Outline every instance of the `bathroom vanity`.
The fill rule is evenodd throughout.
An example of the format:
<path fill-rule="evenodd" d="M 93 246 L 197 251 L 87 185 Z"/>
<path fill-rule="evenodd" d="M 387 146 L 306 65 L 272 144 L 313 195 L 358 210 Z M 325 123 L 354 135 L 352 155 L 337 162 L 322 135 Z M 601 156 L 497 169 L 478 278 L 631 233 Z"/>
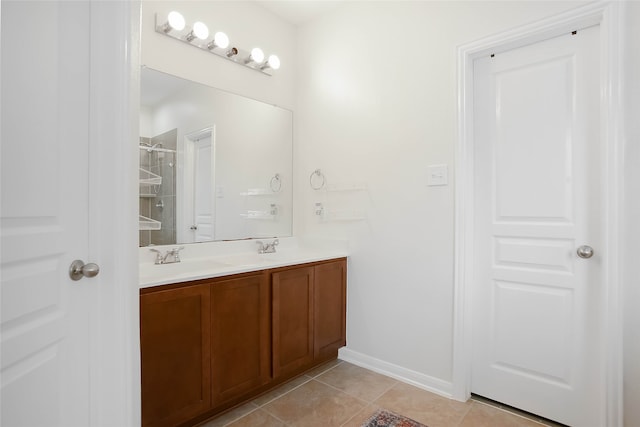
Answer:
<path fill-rule="evenodd" d="M 201 269 L 192 281 L 178 278 L 147 281 L 140 290 L 141 363 L 142 367 L 142 426 L 183 426 L 193 425 L 250 399 L 326 361 L 337 357 L 338 349 L 346 344 L 346 256 L 288 256 L 274 253 L 272 258 L 247 253 L 239 256 L 213 257 L 209 259 L 212 269 L 206 274 L 207 259 L 192 264 Z"/>

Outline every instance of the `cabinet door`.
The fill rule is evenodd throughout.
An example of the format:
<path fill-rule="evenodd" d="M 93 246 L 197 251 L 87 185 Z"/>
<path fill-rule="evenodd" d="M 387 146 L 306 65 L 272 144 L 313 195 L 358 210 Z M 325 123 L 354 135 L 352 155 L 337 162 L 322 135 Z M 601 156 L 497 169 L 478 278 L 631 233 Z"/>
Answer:
<path fill-rule="evenodd" d="M 269 323 L 270 298 L 268 276 L 262 274 L 216 282 L 212 284 L 212 392 L 213 406 L 238 397 L 270 381 L 270 366 L 271 342 Z"/>
<path fill-rule="evenodd" d="M 273 273 L 272 277 L 273 293 L 273 312 L 272 316 L 273 340 L 273 363 L 274 377 L 286 375 L 309 365 L 313 362 L 313 287 L 314 271 L 313 267 L 305 267 Z"/>
<path fill-rule="evenodd" d="M 210 371 L 210 286 L 206 284 L 186 287 L 144 294 L 140 298 L 140 316 L 142 387 L 142 426 L 162 426 L 175 425 L 192 418 L 210 408 L 211 404 Z"/>
<path fill-rule="evenodd" d="M 337 355 L 338 349 L 346 344 L 346 261 L 342 260 L 316 266 L 314 272 L 315 279 L 314 286 L 314 358 L 319 359 Z"/>

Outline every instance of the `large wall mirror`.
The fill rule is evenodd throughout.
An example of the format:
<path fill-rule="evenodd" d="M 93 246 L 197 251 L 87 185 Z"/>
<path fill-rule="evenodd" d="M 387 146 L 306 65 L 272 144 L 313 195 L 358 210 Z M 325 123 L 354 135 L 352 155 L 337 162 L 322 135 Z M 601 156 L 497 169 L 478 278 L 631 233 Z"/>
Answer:
<path fill-rule="evenodd" d="M 144 67 L 141 71 L 140 138 L 139 142 L 140 160 L 140 246 L 192 243 L 197 242 L 292 236 L 292 112 L 287 110 Z"/>

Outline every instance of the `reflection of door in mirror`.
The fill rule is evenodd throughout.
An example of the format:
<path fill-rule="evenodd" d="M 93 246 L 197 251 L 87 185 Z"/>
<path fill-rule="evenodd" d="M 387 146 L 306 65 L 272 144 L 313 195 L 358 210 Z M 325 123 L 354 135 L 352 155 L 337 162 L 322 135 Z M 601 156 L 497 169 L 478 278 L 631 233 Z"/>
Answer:
<path fill-rule="evenodd" d="M 191 156 L 191 161 L 185 162 L 185 168 L 192 168 L 192 171 L 185 170 L 185 175 L 193 177 L 192 192 L 193 200 L 186 201 L 187 205 L 193 207 L 193 212 L 187 216 L 194 219 L 190 228 L 193 237 L 187 242 L 199 242 L 215 240 L 214 218 L 215 206 L 215 197 L 214 193 L 215 183 L 214 167 L 215 163 L 215 133 L 212 126 L 205 129 L 186 136 L 185 154 Z"/>
<path fill-rule="evenodd" d="M 175 170 L 176 162 L 177 128 L 153 137 L 141 136 L 139 144 L 140 152 L 140 225 L 139 242 L 140 246 L 176 244 L 176 191 L 176 177 Z"/>

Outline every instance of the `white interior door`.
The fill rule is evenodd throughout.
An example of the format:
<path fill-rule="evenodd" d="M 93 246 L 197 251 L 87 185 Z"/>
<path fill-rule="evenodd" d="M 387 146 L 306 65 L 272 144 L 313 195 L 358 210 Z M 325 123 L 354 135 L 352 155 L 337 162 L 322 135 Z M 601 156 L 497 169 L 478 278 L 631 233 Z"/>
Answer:
<path fill-rule="evenodd" d="M 90 426 L 90 343 L 91 329 L 89 315 L 95 287 L 89 279 L 72 281 L 67 270 L 76 257 L 88 261 L 88 189 L 89 41 L 90 2 L 49 2 L 3 1 L 1 14 L 2 96 L 2 168 L 1 347 L 1 424 L 6 427 L 23 426 Z"/>
<path fill-rule="evenodd" d="M 195 159 L 194 199 L 195 242 L 201 242 L 214 240 L 214 204 L 215 200 L 214 193 L 214 148 L 211 130 L 197 138 L 194 142 L 195 147 L 194 154 Z"/>
<path fill-rule="evenodd" d="M 602 418 L 602 337 L 603 289 L 602 268 L 604 247 L 602 235 L 602 148 L 600 144 L 599 79 L 599 26 L 476 60 L 474 66 L 474 167 L 475 192 L 474 271 L 472 298 L 473 323 L 472 392 L 569 425 L 581 426 L 596 425 Z M 576 250 L 583 245 L 593 246 L 595 254 L 589 259 L 579 257 Z"/>

